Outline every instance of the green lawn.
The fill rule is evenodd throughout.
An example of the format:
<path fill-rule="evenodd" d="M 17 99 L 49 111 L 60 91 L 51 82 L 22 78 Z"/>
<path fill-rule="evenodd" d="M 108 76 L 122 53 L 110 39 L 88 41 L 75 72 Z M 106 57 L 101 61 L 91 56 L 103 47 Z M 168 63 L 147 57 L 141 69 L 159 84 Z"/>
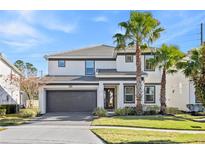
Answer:
<path fill-rule="evenodd" d="M 190 134 L 167 132 L 146 131 L 131 130 L 117 129 L 92 129 L 93 132 L 103 140 L 107 143 L 124 143 L 122 144 L 129 143 L 153 143 L 157 144 L 162 143 L 187 143 L 205 143 L 205 134 Z"/>
<path fill-rule="evenodd" d="M 5 128 L 0 128 L 0 132 L 1 131 L 5 130 Z"/>
<path fill-rule="evenodd" d="M 194 120 L 201 119 L 205 119 L 205 116 L 203 115 L 198 116 L 194 116 L 189 114 L 176 114 L 175 117 L 183 118 L 189 120 Z"/>
<path fill-rule="evenodd" d="M 166 129 L 186 130 L 205 130 L 205 122 L 194 122 L 194 121 L 178 117 L 170 116 L 117 116 L 113 117 L 102 117 L 104 118 L 95 119 L 92 123 L 92 125 L 103 126 L 117 126 L 134 127 L 147 128 Z"/>
<path fill-rule="evenodd" d="M 27 121 L 24 119 L 19 117 L 15 117 L 14 116 L 10 117 L 0 117 L 0 126 L 10 126 L 19 125 L 24 123 Z"/>
<path fill-rule="evenodd" d="M 19 113 L 15 114 L 7 114 L 6 116 L 0 117 L 0 126 L 9 126 L 20 125 L 25 123 L 29 121 L 30 120 L 32 119 L 30 118 L 36 117 L 38 114 L 38 109 L 34 108 L 30 109 L 21 109 Z"/>

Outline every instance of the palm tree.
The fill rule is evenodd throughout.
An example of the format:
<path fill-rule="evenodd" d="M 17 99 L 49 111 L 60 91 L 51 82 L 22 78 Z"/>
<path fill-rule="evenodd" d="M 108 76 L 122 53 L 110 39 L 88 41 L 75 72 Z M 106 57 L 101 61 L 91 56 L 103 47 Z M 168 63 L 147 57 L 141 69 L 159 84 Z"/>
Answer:
<path fill-rule="evenodd" d="M 198 100 L 205 105 L 205 45 L 204 45 L 199 48 L 194 49 L 189 52 L 188 56 L 177 64 L 177 67 L 183 71 L 186 77 L 188 77 L 192 80 L 193 80 L 195 88 L 195 94 Z"/>
<path fill-rule="evenodd" d="M 123 33 L 118 33 L 113 36 L 114 40 L 114 41 L 117 45 L 116 46 L 116 50 L 125 50 L 127 46 L 128 47 L 135 47 L 136 55 L 136 89 L 137 87 L 136 94 L 136 108 L 137 112 L 141 113 L 142 111 L 141 99 L 142 97 L 142 90 L 141 69 L 141 49 L 142 49 L 157 40 L 160 36 L 160 34 L 164 29 L 160 27 L 160 23 L 157 19 L 153 18 L 152 14 L 147 12 L 141 12 L 131 11 L 129 20 L 124 22 L 120 22 L 119 25 L 125 32 Z"/>
<path fill-rule="evenodd" d="M 176 66 L 177 62 L 183 58 L 184 56 L 184 55 L 176 46 L 172 45 L 169 46 L 165 44 L 164 44 L 160 47 L 162 48 L 157 49 L 155 53 L 154 54 L 155 57 L 151 59 L 150 58 L 150 62 L 156 67 L 157 66 L 160 68 L 158 69 L 162 69 L 161 86 L 160 93 L 160 105 L 161 103 L 160 109 L 160 113 L 163 114 L 165 113 L 166 105 L 166 74 L 169 73 L 173 73 L 177 71 Z"/>

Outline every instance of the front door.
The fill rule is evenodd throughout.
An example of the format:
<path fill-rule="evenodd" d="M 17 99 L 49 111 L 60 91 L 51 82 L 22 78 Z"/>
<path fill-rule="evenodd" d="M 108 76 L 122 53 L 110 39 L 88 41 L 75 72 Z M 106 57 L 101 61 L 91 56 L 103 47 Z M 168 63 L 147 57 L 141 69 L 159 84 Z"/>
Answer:
<path fill-rule="evenodd" d="M 114 94 L 114 88 L 105 88 L 104 91 L 104 101 L 105 109 L 114 109 L 115 102 L 114 101 L 114 97 L 115 99 Z"/>

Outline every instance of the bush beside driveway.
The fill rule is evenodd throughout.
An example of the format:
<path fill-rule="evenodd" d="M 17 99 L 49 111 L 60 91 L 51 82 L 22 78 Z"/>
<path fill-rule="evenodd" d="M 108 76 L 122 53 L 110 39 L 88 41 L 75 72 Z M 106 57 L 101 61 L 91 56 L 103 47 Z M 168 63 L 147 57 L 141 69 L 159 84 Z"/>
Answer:
<path fill-rule="evenodd" d="M 20 125 L 25 123 L 30 120 L 31 120 L 30 118 L 36 117 L 38 114 L 38 109 L 34 108 L 35 109 L 21 109 L 19 113 L 15 114 L 8 114 L 4 116 L 0 117 L 0 126 L 11 126 Z"/>

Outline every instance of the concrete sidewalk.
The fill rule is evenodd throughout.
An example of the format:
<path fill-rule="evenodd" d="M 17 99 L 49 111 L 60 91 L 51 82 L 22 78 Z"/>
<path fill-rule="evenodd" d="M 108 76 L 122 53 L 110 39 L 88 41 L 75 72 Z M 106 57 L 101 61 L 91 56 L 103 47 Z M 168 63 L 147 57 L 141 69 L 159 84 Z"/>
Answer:
<path fill-rule="evenodd" d="M 90 129 L 94 129 L 101 128 L 110 129 L 108 128 L 113 129 L 121 129 L 134 130 L 138 130 L 151 131 L 166 132 L 172 132 L 181 133 L 196 134 L 205 134 L 205 131 L 189 130 L 178 130 L 162 129 L 147 128 L 143 128 L 129 127 L 113 126 L 91 126 Z"/>

